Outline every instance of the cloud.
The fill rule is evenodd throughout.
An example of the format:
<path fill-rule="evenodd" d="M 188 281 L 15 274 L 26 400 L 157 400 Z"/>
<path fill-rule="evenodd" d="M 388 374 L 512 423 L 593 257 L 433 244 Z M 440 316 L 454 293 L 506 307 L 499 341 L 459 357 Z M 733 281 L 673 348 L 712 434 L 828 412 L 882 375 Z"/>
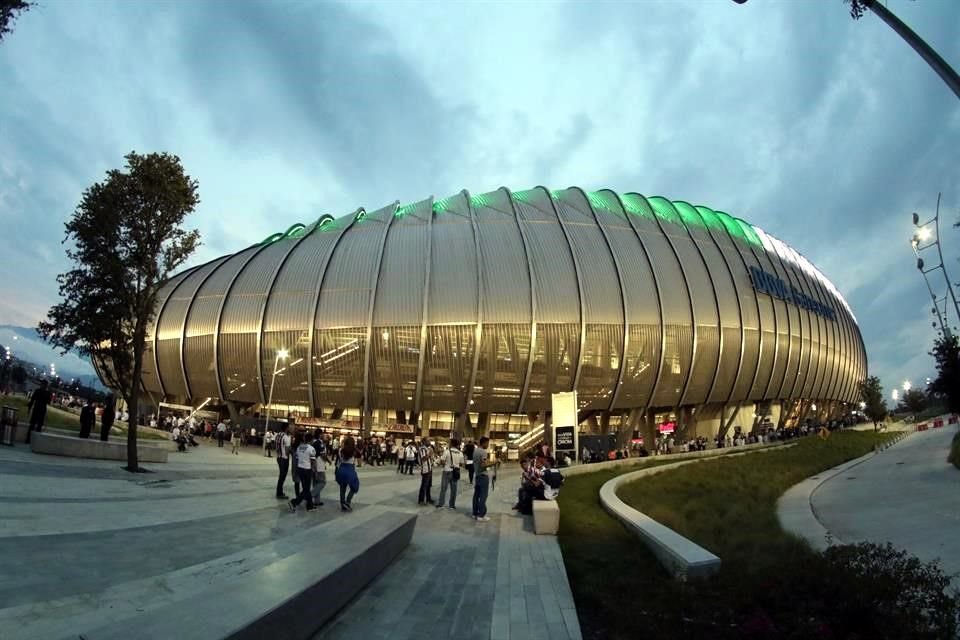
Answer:
<path fill-rule="evenodd" d="M 201 204 L 191 222 L 201 229 L 204 243 L 193 264 L 241 248 L 299 221 L 428 196 L 538 185 L 632 190 L 706 204 L 756 223 L 807 256 L 838 286 L 858 315 L 873 370 L 889 385 L 905 378 L 922 379 L 931 373 L 928 295 L 912 263 L 909 212 L 931 215 L 937 192 L 959 184 L 960 104 L 922 60 L 874 15 L 852 22 L 841 3 L 753 2 L 740 6 L 725 2 L 562 3 L 254 2 L 161 3 L 83 2 L 54 4 L 25 15 L 0 50 L 0 82 L 7 92 L 0 110 L 0 221 L 4 234 L 0 322 L 34 323 L 56 299 L 55 274 L 67 268 L 60 245 L 64 223 L 84 189 L 131 151 L 172 150 L 200 182 Z M 890 7 L 956 66 L 960 65 L 960 4 L 890 1 Z M 960 280 L 960 233 L 944 229 L 947 265 Z M 960 194 L 945 191 L 943 209 L 951 220 L 960 208 Z"/>

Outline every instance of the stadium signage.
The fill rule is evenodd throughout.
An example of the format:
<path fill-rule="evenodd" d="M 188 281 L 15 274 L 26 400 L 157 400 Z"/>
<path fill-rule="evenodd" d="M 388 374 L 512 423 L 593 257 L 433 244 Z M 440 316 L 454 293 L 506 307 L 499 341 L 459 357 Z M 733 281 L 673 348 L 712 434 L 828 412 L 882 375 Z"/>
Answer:
<path fill-rule="evenodd" d="M 833 309 L 811 298 L 779 278 L 754 266 L 750 266 L 749 270 L 752 284 L 755 290 L 781 299 L 813 312 L 828 319 L 835 320 L 835 313 Z"/>

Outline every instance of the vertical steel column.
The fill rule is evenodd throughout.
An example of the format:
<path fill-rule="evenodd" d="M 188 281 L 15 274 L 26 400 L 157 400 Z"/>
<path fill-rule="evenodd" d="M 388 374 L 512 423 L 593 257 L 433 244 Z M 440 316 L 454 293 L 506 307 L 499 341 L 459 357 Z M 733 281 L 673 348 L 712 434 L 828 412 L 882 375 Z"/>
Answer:
<path fill-rule="evenodd" d="M 527 368 L 522 385 L 516 412 L 521 413 L 525 404 L 534 361 L 537 335 L 537 304 L 536 287 L 528 239 L 522 222 L 513 203 L 513 194 L 507 187 L 501 189 L 506 193 L 520 236 L 524 249 L 524 253 L 527 264 L 531 299 L 531 316 L 530 339 Z"/>
<path fill-rule="evenodd" d="M 790 316 L 790 309 L 785 300 L 785 308 L 787 319 L 787 334 L 788 340 L 787 357 L 787 361 L 784 374 L 784 378 L 778 391 L 777 396 L 782 398 L 784 390 L 789 373 L 789 369 L 792 351 L 789 345 L 792 337 L 791 329 L 792 323 Z M 777 273 L 778 276 L 782 274 L 788 284 L 791 282 L 788 269 L 779 255 L 776 251 L 772 252 L 764 250 L 767 256 L 776 271 L 776 265 L 780 264 L 780 269 Z M 802 323 L 798 328 L 798 335 L 801 335 L 801 350 L 802 348 Z M 800 355 L 798 352 L 797 357 L 799 374 L 799 365 Z M 798 378 L 794 377 L 794 387 Z M 798 308 L 798 323 L 800 312 Z M 776 336 L 779 337 L 779 328 Z M 792 398 L 792 389 L 790 398 Z"/>
<path fill-rule="evenodd" d="M 219 304 L 214 326 L 214 342 L 213 346 L 214 362 L 214 372 L 216 379 L 218 391 L 222 400 L 226 400 L 226 396 L 221 378 L 219 346 L 222 322 L 222 314 L 227 300 L 236 281 L 243 272 L 248 264 L 269 245 L 263 245 L 249 255 L 238 267 L 225 288 Z"/>
<path fill-rule="evenodd" d="M 290 247 L 274 269 L 265 292 L 264 304 L 261 308 L 256 339 L 256 359 L 258 383 L 258 388 L 261 398 L 261 405 L 265 405 L 268 401 L 262 369 L 262 344 L 264 324 L 267 308 L 269 304 L 272 291 L 279 273 L 294 250 L 311 234 L 308 233 L 291 243 Z"/>
<path fill-rule="evenodd" d="M 157 350 L 157 337 L 160 321 L 168 301 L 173 297 L 177 290 L 188 277 L 203 265 L 199 265 L 186 271 L 182 274 L 180 279 L 173 287 L 170 292 L 161 304 L 160 308 L 155 317 L 153 336 L 153 348 L 155 365 L 155 369 L 162 399 L 166 399 L 166 394 L 159 365 L 159 358 Z M 141 383 L 142 381 L 142 372 L 141 374 Z"/>
<path fill-rule="evenodd" d="M 832 348 L 834 352 L 832 358 L 829 364 L 831 370 L 829 376 L 825 378 L 821 391 L 825 398 L 836 400 L 837 396 L 836 390 L 837 386 L 838 360 L 839 347 L 840 343 L 837 324 L 836 320 L 831 322 L 830 318 L 822 316 L 829 330 Z M 810 277 L 813 285 L 813 289 L 818 293 L 819 302 L 832 309 L 831 298 L 828 294 L 816 271 Z M 812 268 L 813 265 L 807 261 Z"/>
<path fill-rule="evenodd" d="M 327 254 L 320 268 L 317 281 L 312 300 L 312 307 L 313 311 L 310 317 L 310 322 L 308 326 L 308 367 L 307 372 L 308 398 L 312 414 L 317 408 L 314 385 L 315 351 L 314 347 L 316 332 L 317 315 L 319 310 L 319 300 L 326 273 L 333 256 L 342 238 L 353 225 L 359 214 L 365 210 L 358 208 L 347 223 L 339 232 Z"/>
<path fill-rule="evenodd" d="M 717 314 L 718 332 L 718 350 L 717 361 L 711 383 L 704 400 L 704 405 L 709 404 L 709 400 L 716 386 L 721 362 L 723 357 L 724 340 L 723 336 L 720 305 L 715 283 L 711 274 L 711 270 L 705 258 L 701 249 L 689 228 L 680 215 L 680 218 L 692 243 L 696 250 L 704 266 L 705 271 L 712 290 Z M 702 222 L 702 217 L 695 207 L 687 203 L 683 203 L 688 205 L 693 212 L 695 212 Z M 704 229 L 708 236 L 710 235 L 704 222 Z M 676 204 L 674 208 L 676 211 Z"/>
<path fill-rule="evenodd" d="M 579 346 L 573 382 L 571 390 L 576 392 L 581 372 L 581 365 L 584 355 L 586 327 L 582 278 L 580 269 L 576 254 L 573 248 L 568 229 L 553 200 L 553 197 L 549 190 L 542 186 L 537 187 L 545 192 L 558 221 L 568 246 L 575 272 L 578 294 L 580 318 L 580 333 Z"/>
<path fill-rule="evenodd" d="M 654 381 L 644 408 L 644 414 L 649 410 L 660 383 L 663 368 L 666 339 L 665 320 L 663 308 L 663 299 L 661 286 L 648 251 L 643 241 L 642 236 L 631 217 L 618 193 L 611 191 L 624 213 L 626 219 L 639 243 L 652 277 L 657 299 L 657 303 L 660 321 L 660 343 L 659 356 Z"/>
<path fill-rule="evenodd" d="M 466 189 L 462 193 L 466 201 L 468 212 L 470 217 L 474 240 L 476 256 L 477 274 L 477 289 L 478 293 L 477 306 L 477 318 L 474 336 L 474 350 L 471 374 L 469 378 L 469 385 L 465 399 L 465 407 L 463 413 L 468 414 L 473 398 L 481 350 L 484 301 L 484 286 L 482 253 L 480 244 L 478 223 L 476 213 L 471 202 L 470 195 Z"/>
<path fill-rule="evenodd" d="M 231 254 L 221 259 L 219 263 L 205 276 L 201 280 L 190 299 L 185 310 L 183 324 L 181 328 L 180 349 L 180 358 L 181 372 L 184 382 L 185 393 L 188 400 L 192 400 L 192 393 L 190 387 L 185 365 L 185 352 L 186 330 L 190 317 L 190 312 L 198 294 L 206 281 L 224 265 L 235 254 Z"/>
<path fill-rule="evenodd" d="M 599 220 L 597 213 L 583 190 L 577 187 L 583 196 L 603 237 L 614 264 L 616 272 L 620 294 L 623 319 L 623 337 L 621 345 L 620 365 L 616 383 L 607 411 L 613 411 L 621 390 L 626 366 L 626 358 L 629 345 L 629 314 L 626 299 L 624 280 L 619 260 L 613 248 L 606 230 Z"/>
<path fill-rule="evenodd" d="M 734 379 L 730 387 L 730 391 L 724 404 L 729 404 L 733 395 L 736 386 L 736 382 L 741 372 L 745 339 L 745 332 L 743 324 L 743 316 L 742 301 L 737 283 L 726 255 L 716 238 L 711 228 L 707 227 L 706 231 L 720 255 L 729 275 L 734 292 L 737 297 L 737 308 L 740 331 L 740 345 L 737 368 Z M 721 335 L 720 352 L 722 359 L 724 342 L 722 338 L 723 332 L 723 321 L 720 315 L 718 303 L 718 310 L 719 330 Z M 708 404 L 714 390 L 712 385 L 707 397 Z M 703 220 L 704 217 L 699 207 L 694 207 Z M 720 226 L 725 229 L 721 221 Z M 711 282 L 714 278 L 710 274 Z M 714 284 L 714 290 L 716 296 L 716 288 Z M 721 411 L 721 423 L 723 418 Z M 737 252 L 736 246 L 732 245 Z M 716 376 L 714 382 L 716 385 Z"/>
<path fill-rule="evenodd" d="M 370 391 L 369 385 L 371 352 L 372 328 L 378 283 L 382 266 L 382 260 L 389 230 L 393 221 L 396 217 L 396 211 L 399 206 L 399 202 L 395 202 L 393 211 L 385 223 L 377 258 L 377 265 L 372 274 L 372 280 L 370 284 L 370 297 L 367 322 L 363 380 L 363 391 L 361 423 L 361 437 L 365 432 L 366 426 L 365 422 L 370 409 L 369 401 Z"/>
<path fill-rule="evenodd" d="M 420 339 L 420 348 L 416 387 L 414 396 L 415 400 L 414 413 L 419 414 L 421 409 L 422 399 L 422 390 L 427 334 L 427 319 L 432 257 L 432 225 L 434 216 L 433 207 L 434 199 L 431 195 L 428 215 L 427 230 L 428 241 L 426 254 L 425 283 L 422 304 L 422 317 Z"/>
<path fill-rule="evenodd" d="M 675 405 L 675 408 L 682 406 L 687 394 L 696 360 L 698 343 L 697 324 L 697 319 L 694 305 L 692 292 L 684 265 L 672 240 L 665 230 L 660 218 L 654 209 L 654 218 L 662 234 L 667 241 L 678 264 L 688 297 L 691 315 L 692 333 L 692 349 L 691 358 L 686 379 L 679 398 Z M 660 199 L 669 202 L 664 198 Z"/>
<path fill-rule="evenodd" d="M 761 316 L 758 295 L 754 288 L 750 293 L 756 308 L 756 315 L 758 323 L 758 335 L 760 339 L 757 352 L 757 362 L 754 371 L 753 377 L 745 398 L 740 399 L 740 402 L 749 399 L 751 391 L 756 381 L 761 355 L 762 357 L 762 328 L 760 325 L 760 320 Z M 721 217 L 721 224 L 731 243 L 736 253 L 740 258 L 745 272 L 749 275 L 749 267 L 743 253 L 742 247 L 738 246 L 737 242 L 724 221 Z M 745 350 L 746 331 L 742 319 L 742 308 L 741 311 L 741 360 L 738 364 L 737 375 L 731 394 L 727 401 L 729 403 L 734 395 L 739 378 L 742 371 L 743 357 Z M 725 216 L 730 219 L 733 224 L 737 222 L 728 214 L 721 212 Z"/>
<path fill-rule="evenodd" d="M 774 355 L 769 378 L 764 386 L 759 398 L 753 401 L 763 400 L 768 396 L 777 362 L 779 350 L 779 343 L 778 339 L 779 331 L 779 324 L 776 309 L 776 304 L 773 296 L 769 296 L 771 304 L 771 312 L 773 320 L 774 351 Z M 759 316 L 761 326 L 760 329 L 760 337 L 761 337 L 758 362 L 758 369 L 751 386 L 751 390 L 757 381 L 759 373 L 759 362 L 763 355 L 764 335 L 762 323 L 762 316 Z M 764 265 L 757 250 L 749 243 L 749 249 L 758 263 L 762 269 Z M 738 219 L 734 220 L 739 224 L 747 225 L 747 223 Z M 762 250 L 765 257 L 769 255 L 764 247 Z M 772 261 L 768 259 L 772 268 L 775 268 Z"/>

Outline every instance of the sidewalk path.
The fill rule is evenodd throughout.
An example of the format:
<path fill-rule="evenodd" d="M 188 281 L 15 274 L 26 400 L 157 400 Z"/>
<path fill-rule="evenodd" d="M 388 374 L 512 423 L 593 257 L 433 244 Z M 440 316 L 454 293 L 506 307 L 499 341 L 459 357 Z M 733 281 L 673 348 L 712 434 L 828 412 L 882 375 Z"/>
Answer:
<path fill-rule="evenodd" d="M 955 585 L 960 581 L 960 498 L 960 471 L 946 462 L 950 442 L 956 431 L 956 427 L 947 427 L 913 434 L 893 447 L 835 475 L 821 484 L 810 494 L 809 501 L 815 516 L 837 542 L 848 543 L 861 541 L 888 542 L 927 561 L 939 558 L 946 573 L 953 575 Z"/>

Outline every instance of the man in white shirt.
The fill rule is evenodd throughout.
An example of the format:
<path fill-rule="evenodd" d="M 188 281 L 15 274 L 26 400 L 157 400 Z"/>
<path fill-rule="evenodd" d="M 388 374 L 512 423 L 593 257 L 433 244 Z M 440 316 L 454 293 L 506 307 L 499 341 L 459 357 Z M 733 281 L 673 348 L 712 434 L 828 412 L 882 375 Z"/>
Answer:
<path fill-rule="evenodd" d="M 177 443 L 178 451 L 185 452 L 186 448 L 184 442 L 185 439 L 182 437 L 182 433 L 180 427 L 175 426 L 172 431 L 171 436 L 172 440 Z"/>
<path fill-rule="evenodd" d="M 276 499 L 288 499 L 283 490 L 283 486 L 289 470 L 291 439 L 286 431 L 276 433 L 275 438 L 278 455 L 277 459 L 279 476 L 276 491 Z"/>
<path fill-rule="evenodd" d="M 317 469 L 317 457 L 316 450 L 308 441 L 307 434 L 303 433 L 299 438 L 300 442 L 295 454 L 296 464 L 295 472 L 299 480 L 299 489 L 295 498 L 289 501 L 290 512 L 295 512 L 300 503 L 305 499 L 307 505 L 305 510 L 310 511 L 315 510 L 311 488 L 312 479 Z"/>
<path fill-rule="evenodd" d="M 414 466 L 416 461 L 417 449 L 412 440 L 405 449 L 405 465 L 406 463 L 405 473 L 412 475 Z"/>
<path fill-rule="evenodd" d="M 449 448 L 445 451 L 441 458 L 442 465 L 441 486 L 439 498 L 435 508 L 440 508 L 444 506 L 447 489 L 450 488 L 451 493 L 448 507 L 454 510 L 458 491 L 458 484 L 461 473 L 461 470 L 464 466 L 464 457 L 459 448 L 460 444 L 458 440 L 451 440 Z"/>
<path fill-rule="evenodd" d="M 218 447 L 222 448 L 226 434 L 226 424 L 222 419 L 217 426 L 217 435 Z"/>

